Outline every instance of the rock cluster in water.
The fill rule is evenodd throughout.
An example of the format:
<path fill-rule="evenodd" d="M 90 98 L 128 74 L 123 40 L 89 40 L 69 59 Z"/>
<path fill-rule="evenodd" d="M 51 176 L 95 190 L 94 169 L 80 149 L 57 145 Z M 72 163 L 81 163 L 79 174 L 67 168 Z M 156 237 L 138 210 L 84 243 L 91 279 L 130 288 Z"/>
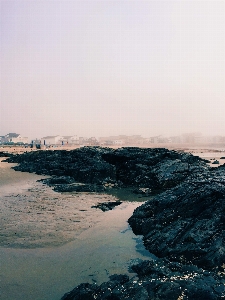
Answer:
<path fill-rule="evenodd" d="M 199 300 L 223 299 L 225 290 L 224 285 L 224 281 L 222 277 L 211 272 L 200 269 L 198 267 L 191 265 L 185 265 L 178 263 L 171 262 L 167 260 L 158 259 L 153 261 L 144 261 L 132 267 L 137 274 L 136 278 L 129 279 L 128 275 L 116 275 L 110 276 L 110 280 L 100 285 L 85 283 L 81 284 L 70 292 L 65 294 L 61 299 L 64 300 L 104 300 L 123 300 L 127 299 L 132 300 L 157 300 L 161 299 L 170 300 L 180 300 L 184 299 Z"/>
<path fill-rule="evenodd" d="M 114 201 L 112 202 L 106 202 L 100 203 L 94 206 L 91 207 L 94 208 L 99 208 L 103 211 L 105 212 L 106 211 L 112 210 L 114 207 L 119 205 L 123 202 L 119 201 Z"/>
<path fill-rule="evenodd" d="M 8 161 L 21 163 L 13 169 L 54 176 L 45 182 L 59 191 L 72 190 L 103 190 L 111 188 L 131 187 L 135 193 L 139 193 L 148 197 L 150 194 L 152 198 L 136 209 L 128 221 L 135 234 L 142 234 L 145 248 L 158 257 L 154 260 L 143 261 L 131 267 L 137 276 L 130 279 L 127 275 L 112 275 L 109 281 L 104 283 L 99 286 L 95 284 L 82 284 L 63 296 L 63 300 L 74 299 L 159 299 L 225 299 L 225 279 L 224 275 L 225 261 L 225 165 L 215 168 L 210 168 L 205 161 L 190 154 L 160 149 L 121 148 L 116 150 L 105 148 L 90 148 L 86 147 L 72 151 L 40 151 L 18 155 L 8 158 Z"/>

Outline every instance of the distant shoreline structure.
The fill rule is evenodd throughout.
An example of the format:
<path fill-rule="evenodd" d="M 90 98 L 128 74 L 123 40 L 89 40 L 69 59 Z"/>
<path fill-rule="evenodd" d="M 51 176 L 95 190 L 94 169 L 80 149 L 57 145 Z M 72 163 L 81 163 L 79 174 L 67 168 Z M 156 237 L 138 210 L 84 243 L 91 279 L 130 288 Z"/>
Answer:
<path fill-rule="evenodd" d="M 47 147 L 72 146 L 93 146 L 116 147 L 125 147 L 130 146 L 147 148 L 145 147 L 155 148 L 170 147 L 214 147 L 216 146 L 221 147 L 225 147 L 225 136 L 204 136 L 200 133 L 185 133 L 181 135 L 177 136 L 172 136 L 168 137 L 161 135 L 154 136 L 147 138 L 145 138 L 140 135 L 123 135 L 100 137 L 81 137 L 77 135 L 64 136 L 62 135 L 46 136 L 39 139 L 33 139 L 29 141 L 27 137 L 23 137 L 19 134 L 13 133 L 9 133 L 4 136 L 0 136 L 0 146 L 4 145 L 13 146 L 20 145 L 20 146 L 24 145 L 36 147 L 34 146 L 38 145 Z"/>

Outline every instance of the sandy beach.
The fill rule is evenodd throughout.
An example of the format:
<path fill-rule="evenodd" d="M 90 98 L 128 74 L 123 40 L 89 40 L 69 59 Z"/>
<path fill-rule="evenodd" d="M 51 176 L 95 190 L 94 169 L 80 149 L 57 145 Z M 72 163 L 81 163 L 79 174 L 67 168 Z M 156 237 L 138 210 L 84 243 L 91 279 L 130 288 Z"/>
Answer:
<path fill-rule="evenodd" d="M 3 162 L 4 158 L 0 158 L 0 186 L 1 190 L 0 195 L 1 199 L 0 204 L 0 224 L 1 228 L 0 245 L 2 247 L 32 248 L 41 247 L 49 247 L 62 245 L 75 239 L 80 233 L 89 228 L 101 220 L 102 212 L 98 209 L 90 208 L 100 203 L 114 201 L 122 197 L 126 199 L 129 196 L 132 201 L 139 200 L 135 195 L 129 195 L 125 192 L 115 193 L 115 196 L 104 194 L 82 193 L 60 193 L 54 192 L 50 187 L 36 181 L 46 177 L 46 176 L 14 171 L 11 167 L 15 165 Z M 222 149 L 206 149 L 194 148 L 180 148 L 175 150 L 186 152 L 199 156 L 210 161 L 209 166 L 216 167 L 225 163 L 225 151 Z M 29 148 L 15 147 L 5 147 L 4 151 L 10 153 L 21 153 L 25 151 L 36 151 Z M 212 164 L 216 159 L 220 164 Z"/>
<path fill-rule="evenodd" d="M 196 156 L 198 156 L 202 158 L 210 161 L 209 165 L 212 167 L 217 167 L 225 163 L 225 150 L 221 149 L 193 149 L 186 151 Z M 213 164 L 214 161 L 218 161 L 220 163 L 218 164 Z"/>
<path fill-rule="evenodd" d="M 1 191 L 0 195 L 1 199 L 0 204 L 0 225 L 1 231 L 0 246 L 5 247 L 31 248 L 57 246 L 64 244 L 75 239 L 82 232 L 100 221 L 102 215 L 102 211 L 91 207 L 103 202 L 113 201 L 117 200 L 114 196 L 102 194 L 95 195 L 90 193 L 68 194 L 63 194 L 55 192 L 49 187 L 36 180 L 46 177 L 40 175 L 18 172 L 11 169 L 12 165 L 5 162 L 0 162 L 0 181 Z"/>
<path fill-rule="evenodd" d="M 128 264 L 138 258 L 144 259 L 150 255 L 144 248 L 141 242 L 141 237 L 136 237 L 128 226 L 127 221 L 133 211 L 141 203 L 135 202 L 129 202 L 124 194 L 122 199 L 127 201 L 110 212 L 103 212 L 99 209 L 90 207 L 102 202 L 115 201 L 115 196 L 104 194 L 85 193 L 63 194 L 54 192 L 51 188 L 37 181 L 45 176 L 15 171 L 11 167 L 15 165 L 1 161 L 5 158 L 0 158 L 0 226 L 1 230 L 0 239 L 0 299 L 9 300 L 13 299 L 18 300 L 54 300 L 59 299 L 74 286 L 83 282 L 98 283 L 108 280 L 108 276 L 117 273 L 127 273 Z"/>
<path fill-rule="evenodd" d="M 106 194 L 84 193 L 56 193 L 49 187 L 37 181 L 46 176 L 14 171 L 11 167 L 16 165 L 1 161 L 5 158 L 0 158 L 0 165 L 0 255 L 1 259 L 0 264 L 1 289 L 0 299 L 33 300 L 53 300 L 60 299 L 63 294 L 82 282 L 99 283 L 108 280 L 108 275 L 116 273 L 121 274 L 126 273 L 130 262 L 139 258 L 146 259 L 149 255 L 142 245 L 141 238 L 134 235 L 127 223 L 127 219 L 131 216 L 134 209 L 139 206 L 144 199 L 140 199 L 136 196 L 131 197 L 125 192 L 115 196 Z M 223 149 L 191 149 L 183 148 L 177 150 L 191 153 L 212 161 L 218 160 L 222 165 L 225 161 L 221 159 L 225 154 Z M 126 202 L 109 212 L 105 212 L 91 207 L 102 202 L 115 201 L 118 197 Z M 28 149 L 10 148 L 4 151 L 21 153 Z M 215 167 L 219 166 L 209 163 Z"/>

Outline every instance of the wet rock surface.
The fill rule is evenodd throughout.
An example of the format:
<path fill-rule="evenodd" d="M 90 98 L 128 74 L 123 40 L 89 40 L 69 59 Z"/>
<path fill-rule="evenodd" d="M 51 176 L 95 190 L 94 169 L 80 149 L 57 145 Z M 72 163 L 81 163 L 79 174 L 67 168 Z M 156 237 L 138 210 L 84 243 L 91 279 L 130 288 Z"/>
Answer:
<path fill-rule="evenodd" d="M 178 263 L 171 262 L 165 259 L 159 259 L 153 260 L 144 261 L 132 266 L 133 271 L 138 275 L 130 279 L 125 275 L 118 275 L 110 276 L 110 280 L 100 285 L 85 283 L 81 284 L 70 292 L 65 294 L 61 300 L 100 299 L 116 299 L 145 300 L 150 299 L 154 300 L 163 299 L 177 300 L 186 299 L 198 300 L 203 299 L 223 299 L 225 295 L 224 279 L 222 276 L 206 271 L 195 266 L 185 265 Z"/>
<path fill-rule="evenodd" d="M 114 201 L 116 202 L 108 202 L 100 203 L 95 206 L 92 206 L 92 208 L 98 208 L 102 210 L 103 211 L 107 211 L 111 210 L 116 206 L 120 205 L 123 202 L 119 201 Z"/>
<path fill-rule="evenodd" d="M 2 151 L 0 151 L 0 157 L 11 157 L 12 155 L 12 154 Z"/>
<path fill-rule="evenodd" d="M 225 279 L 224 275 L 225 259 L 225 216 L 225 169 L 224 165 L 214 168 L 209 167 L 204 160 L 190 154 L 160 149 L 123 148 L 115 150 L 106 148 L 90 147 L 85 147 L 71 151 L 38 151 L 34 153 L 10 157 L 7 161 L 20 163 L 14 170 L 35 172 L 39 174 L 55 175 L 46 183 L 59 191 L 67 191 L 83 189 L 104 189 L 126 187 L 132 187 L 133 192 L 152 198 L 136 209 L 128 221 L 135 234 L 142 235 L 145 248 L 156 256 L 156 260 L 143 261 L 131 268 L 137 275 L 131 279 L 127 276 L 115 275 L 107 282 L 100 285 L 90 284 L 81 284 L 72 291 L 64 295 L 62 299 L 180 299 L 225 299 Z"/>
<path fill-rule="evenodd" d="M 19 155 L 13 155 L 5 161 L 20 164 L 14 167 L 15 170 L 53 176 L 49 181 L 45 181 L 48 185 L 55 186 L 58 191 L 66 191 L 65 185 L 68 184 L 68 191 L 78 188 L 74 183 L 79 183 L 88 184 L 87 190 L 90 191 L 92 188 L 89 184 L 94 185 L 92 191 L 100 190 L 95 185 L 102 186 L 102 190 L 110 188 L 131 187 L 140 191 L 148 190 L 148 194 L 158 192 L 175 186 L 194 173 L 201 172 L 208 168 L 204 160 L 198 157 L 185 153 L 181 153 L 161 148 L 154 149 L 129 147 L 125 148 L 114 149 L 97 147 L 85 147 L 69 151 L 64 150 L 27 152 Z"/>
<path fill-rule="evenodd" d="M 210 270 L 220 269 L 224 263 L 225 257 L 225 250 L 224 246 L 225 238 L 225 220 L 224 216 L 225 208 L 225 169 L 221 166 L 220 168 L 206 171 L 202 173 L 192 175 L 181 184 L 156 196 L 151 200 L 146 202 L 135 210 L 133 214 L 128 221 L 135 234 L 142 234 L 145 246 L 149 251 L 159 257 L 165 257 L 177 262 L 195 264 L 203 268 Z"/>

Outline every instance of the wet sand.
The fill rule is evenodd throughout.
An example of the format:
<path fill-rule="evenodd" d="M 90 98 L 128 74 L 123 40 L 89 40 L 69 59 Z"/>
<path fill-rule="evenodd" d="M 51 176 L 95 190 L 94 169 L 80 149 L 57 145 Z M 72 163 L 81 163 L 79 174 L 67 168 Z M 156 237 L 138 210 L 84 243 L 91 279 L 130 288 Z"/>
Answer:
<path fill-rule="evenodd" d="M 108 280 L 108 276 L 114 274 L 129 274 L 127 268 L 139 259 L 148 259 L 150 255 L 144 248 L 141 241 L 141 237 L 136 237 L 128 226 L 127 220 L 138 203 L 125 203 L 115 209 L 115 210 L 103 213 L 103 217 L 99 223 L 92 227 L 82 232 L 74 241 L 59 247 L 49 248 L 26 249 L 4 248 L 0 248 L 1 270 L 1 287 L 2 299 L 7 300 L 11 299 L 20 300 L 59 300 L 64 294 L 72 289 L 77 285 L 83 282 L 95 283 L 99 284 Z M 131 272 L 130 277 L 135 276 Z"/>
<path fill-rule="evenodd" d="M 114 201 L 118 199 L 114 196 L 103 194 L 85 193 L 63 194 L 55 192 L 49 187 L 36 181 L 46 176 L 19 172 L 10 169 L 12 165 L 5 162 L 0 162 L 0 184 L 1 188 L 0 197 L 0 226 L 1 230 L 0 241 L 0 247 L 7 247 L 30 248 L 57 246 L 64 244 L 73 240 L 82 232 L 100 221 L 103 211 L 90 207 L 102 202 Z"/>
<path fill-rule="evenodd" d="M 19 172 L 10 169 L 13 164 L 0 162 L 0 279 L 0 299 L 31 300 L 48 300 L 60 299 L 64 294 L 82 282 L 99 283 L 108 280 L 108 276 L 117 273 L 128 273 L 128 267 L 137 258 L 145 259 L 150 256 L 141 243 L 141 237 L 136 237 L 128 226 L 127 219 L 131 216 L 134 209 L 142 203 L 135 202 L 125 202 L 110 212 L 104 212 L 91 206 L 101 202 L 114 201 L 118 199 L 114 196 L 105 194 L 84 193 L 74 194 L 62 194 L 54 192 L 51 188 L 35 181 L 44 177 L 39 175 Z M 124 200 L 130 200 L 127 196 L 123 195 Z"/>
<path fill-rule="evenodd" d="M 224 150 L 208 149 L 197 149 L 193 150 L 189 150 L 190 153 L 196 156 L 198 156 L 202 158 L 210 161 L 209 165 L 212 167 L 217 167 L 220 165 L 221 165 L 225 164 L 225 152 Z M 216 159 L 219 163 L 220 164 L 213 164 L 213 163 Z M 221 157 L 224 157 L 222 160 Z"/>
<path fill-rule="evenodd" d="M 102 202 L 115 201 L 116 199 L 136 201 L 145 201 L 145 198 L 139 199 L 136 195 L 127 193 L 129 191 L 114 191 L 114 196 L 103 194 L 86 193 L 62 194 L 54 192 L 51 188 L 36 181 L 46 176 L 37 175 L 24 172 L 16 172 L 10 168 L 16 164 L 10 164 L 1 161 L 4 159 L 0 157 L 0 226 L 1 230 L 0 239 L 0 247 L 7 247 L 29 248 L 58 246 L 74 240 L 80 233 L 96 224 L 100 219 L 103 213 L 98 209 L 94 209 L 90 207 Z M 179 150 L 191 153 L 211 161 L 210 166 L 215 167 L 225 163 L 225 159 L 221 159 L 225 154 L 224 150 L 218 149 L 202 149 L 197 148 L 193 149 L 185 149 Z M 213 160 L 218 160 L 219 164 L 212 164 Z"/>
<path fill-rule="evenodd" d="M 88 193 L 70 194 L 62 194 L 54 192 L 51 188 L 35 181 L 45 177 L 40 175 L 18 172 L 10 169 L 14 164 L 0 162 L 0 295 L 0 299 L 9 300 L 13 299 L 18 300 L 56 300 L 82 282 L 99 283 L 108 280 L 108 276 L 117 273 L 121 274 L 128 273 L 128 267 L 137 259 L 147 259 L 150 255 L 144 248 L 141 241 L 141 236 L 135 236 L 128 225 L 127 220 L 132 214 L 133 210 L 138 206 L 147 199 L 129 195 L 126 190 L 113 195 Z M 212 149 L 183 149 L 181 150 L 208 159 L 213 158 L 217 159 L 225 155 L 223 151 Z M 103 213 L 100 209 L 90 208 L 100 202 L 115 201 L 117 197 L 126 202 L 111 211 Z M 221 165 L 225 160 L 220 160 Z"/>

